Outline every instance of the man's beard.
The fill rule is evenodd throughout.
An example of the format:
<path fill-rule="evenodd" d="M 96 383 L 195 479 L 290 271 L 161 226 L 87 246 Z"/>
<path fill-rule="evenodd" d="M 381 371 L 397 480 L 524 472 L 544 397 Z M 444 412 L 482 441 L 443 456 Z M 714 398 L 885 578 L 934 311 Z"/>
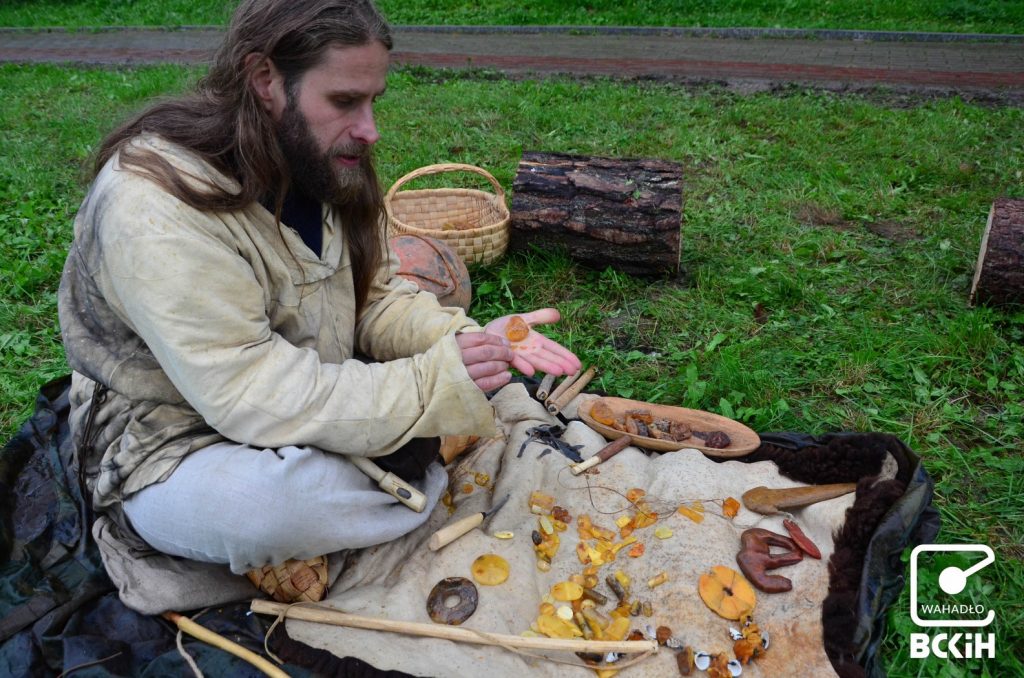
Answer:
<path fill-rule="evenodd" d="M 278 142 L 288 164 L 292 189 L 297 190 L 311 198 L 337 205 L 347 205 L 364 198 L 366 194 L 366 185 L 372 175 L 370 146 L 356 142 L 336 145 L 325 152 L 321 152 L 304 115 L 298 109 L 290 96 L 277 127 Z M 333 160 L 339 156 L 360 157 L 359 165 L 354 167 L 342 167 Z"/>

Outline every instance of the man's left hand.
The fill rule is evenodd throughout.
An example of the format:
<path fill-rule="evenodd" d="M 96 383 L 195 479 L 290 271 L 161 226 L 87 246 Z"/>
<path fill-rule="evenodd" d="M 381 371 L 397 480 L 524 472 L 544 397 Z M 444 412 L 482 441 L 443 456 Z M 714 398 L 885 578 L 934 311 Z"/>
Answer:
<path fill-rule="evenodd" d="M 573 353 L 556 342 L 540 334 L 532 328 L 536 325 L 558 322 L 561 318 L 558 309 L 546 308 L 518 315 L 530 328 L 525 338 L 511 342 L 512 356 L 512 366 L 527 376 L 532 376 L 538 370 L 555 376 L 573 374 L 580 370 L 581 362 Z M 516 316 L 511 315 L 501 317 L 490 322 L 484 328 L 486 333 L 508 339 L 506 332 L 508 324 Z"/>

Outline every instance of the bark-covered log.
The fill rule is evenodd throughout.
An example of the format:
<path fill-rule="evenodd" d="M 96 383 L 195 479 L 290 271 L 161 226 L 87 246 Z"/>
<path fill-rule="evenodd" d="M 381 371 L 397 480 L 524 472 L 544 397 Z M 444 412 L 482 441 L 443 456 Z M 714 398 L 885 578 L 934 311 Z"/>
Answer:
<path fill-rule="evenodd" d="M 1024 199 L 999 198 L 993 203 L 982 240 L 970 294 L 970 303 L 991 306 L 1024 306 Z"/>
<path fill-rule="evenodd" d="M 678 274 L 682 201 L 682 165 L 655 159 L 619 159 L 533 152 L 524 152 L 514 181 L 511 217 L 511 249 L 564 247 L 573 259 L 589 267 L 603 269 L 609 266 L 636 276 L 657 276 Z"/>

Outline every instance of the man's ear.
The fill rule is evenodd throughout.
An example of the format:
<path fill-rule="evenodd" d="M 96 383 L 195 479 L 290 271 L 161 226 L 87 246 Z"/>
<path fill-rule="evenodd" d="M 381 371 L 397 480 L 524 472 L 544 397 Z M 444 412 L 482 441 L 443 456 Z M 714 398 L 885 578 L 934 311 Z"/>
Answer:
<path fill-rule="evenodd" d="M 249 83 L 258 99 L 276 121 L 287 104 L 284 82 L 284 78 L 270 59 L 259 53 L 251 53 L 245 57 L 245 64 L 250 73 Z"/>

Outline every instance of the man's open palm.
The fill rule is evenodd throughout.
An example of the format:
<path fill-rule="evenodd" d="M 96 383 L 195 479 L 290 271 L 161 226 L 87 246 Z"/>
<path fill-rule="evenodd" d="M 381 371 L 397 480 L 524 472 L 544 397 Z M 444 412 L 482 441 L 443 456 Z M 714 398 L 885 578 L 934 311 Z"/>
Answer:
<path fill-rule="evenodd" d="M 533 330 L 536 325 L 558 322 L 560 318 L 559 312 L 553 308 L 546 308 L 522 314 L 503 316 L 488 323 L 485 327 L 486 333 L 509 339 L 513 353 L 512 366 L 525 375 L 531 376 L 537 371 L 557 375 L 572 374 L 580 370 L 581 364 L 579 360 L 573 353 L 556 342 Z M 516 317 L 521 318 L 530 329 L 524 338 L 515 340 L 506 333 L 510 322 L 517 325 Z"/>

